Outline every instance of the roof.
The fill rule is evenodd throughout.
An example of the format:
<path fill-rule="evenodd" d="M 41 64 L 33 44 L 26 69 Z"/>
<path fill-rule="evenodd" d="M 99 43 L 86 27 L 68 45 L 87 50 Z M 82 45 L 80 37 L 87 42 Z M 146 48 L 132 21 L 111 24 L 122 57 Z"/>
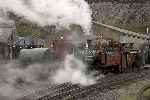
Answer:
<path fill-rule="evenodd" d="M 103 26 L 107 28 L 109 28 L 113 30 L 118 31 L 122 33 L 124 33 L 130 35 L 144 38 L 149 39 L 150 37 L 150 36 L 143 34 L 142 34 L 135 32 L 123 29 L 116 27 L 104 24 L 99 22 L 93 21 L 91 21 L 95 24 L 97 24 Z"/>

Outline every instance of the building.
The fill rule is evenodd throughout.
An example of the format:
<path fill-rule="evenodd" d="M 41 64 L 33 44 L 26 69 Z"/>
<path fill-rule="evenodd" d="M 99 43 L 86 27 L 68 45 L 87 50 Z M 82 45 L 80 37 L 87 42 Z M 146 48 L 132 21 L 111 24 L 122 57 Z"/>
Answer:
<path fill-rule="evenodd" d="M 16 29 L 14 21 L 9 20 L 5 21 L 4 20 L 0 20 L 0 59 L 11 59 L 13 55 L 12 47 L 14 40 L 15 42 Z"/>
<path fill-rule="evenodd" d="M 101 36 L 105 39 L 109 39 L 123 43 L 134 43 L 135 47 L 139 48 L 142 44 L 149 42 L 150 38 L 150 35 L 148 34 L 143 34 L 134 32 L 127 30 L 112 26 L 108 25 L 93 21 L 93 32 L 97 35 L 103 35 Z"/>
<path fill-rule="evenodd" d="M 23 37 L 17 36 L 16 36 L 15 40 L 12 46 L 13 54 L 13 58 L 18 58 L 20 51 L 20 50 L 25 49 L 39 48 L 43 48 L 45 45 L 45 41 L 43 39 L 39 38 L 34 38 L 30 36 Z"/>

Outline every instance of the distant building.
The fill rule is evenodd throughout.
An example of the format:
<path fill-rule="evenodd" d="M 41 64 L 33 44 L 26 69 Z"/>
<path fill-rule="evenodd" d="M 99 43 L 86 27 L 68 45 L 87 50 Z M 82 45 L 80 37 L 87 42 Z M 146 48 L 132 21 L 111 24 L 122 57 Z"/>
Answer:
<path fill-rule="evenodd" d="M 45 45 L 45 41 L 43 39 L 39 38 L 34 38 L 30 36 L 24 37 L 16 36 L 16 38 L 14 42 L 12 47 L 13 49 L 13 55 L 14 53 L 13 58 L 17 58 L 19 55 L 21 49 L 26 49 L 39 48 L 43 48 Z"/>
<path fill-rule="evenodd" d="M 93 22 L 93 31 L 96 35 L 100 35 L 101 34 L 104 39 L 108 39 L 116 41 L 123 43 L 134 43 L 135 47 L 139 48 L 139 47 L 145 43 L 149 42 L 150 38 L 150 35 L 148 34 L 144 34 L 138 33 L 124 29 L 123 29 L 116 27 L 112 26 L 97 22 Z"/>
<path fill-rule="evenodd" d="M 25 49 L 30 48 L 28 49 L 33 48 L 39 48 L 44 46 L 45 45 L 45 41 L 43 39 L 39 38 L 35 38 L 28 36 L 24 37 L 16 36 L 16 40 L 13 45 L 14 46 L 19 46 L 23 48 L 27 48 Z"/>

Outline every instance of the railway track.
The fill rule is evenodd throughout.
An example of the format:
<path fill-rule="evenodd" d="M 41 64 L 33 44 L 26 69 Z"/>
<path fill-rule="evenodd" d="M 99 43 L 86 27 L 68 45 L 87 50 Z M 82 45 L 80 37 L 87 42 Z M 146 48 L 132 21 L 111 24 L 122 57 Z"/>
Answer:
<path fill-rule="evenodd" d="M 99 80 L 100 81 L 96 84 L 90 86 L 84 87 L 74 87 L 69 90 L 64 91 L 59 93 L 52 96 L 53 95 L 46 95 L 43 97 L 36 99 L 39 100 L 77 100 L 83 98 L 84 98 L 88 95 L 94 91 L 98 91 L 101 92 L 107 90 L 114 89 L 122 86 L 130 82 L 133 82 L 143 78 L 150 77 L 149 73 L 150 73 L 149 69 L 148 71 L 144 71 L 140 73 L 131 73 L 123 74 L 112 76 L 110 76 L 106 78 Z"/>
<path fill-rule="evenodd" d="M 150 70 L 145 70 L 139 73 L 130 73 L 122 74 L 118 75 L 108 76 L 102 79 L 98 80 L 99 81 L 95 84 L 88 86 L 83 87 L 85 86 L 76 85 L 78 84 L 73 85 L 69 83 L 65 83 L 52 88 L 47 89 L 51 92 L 46 92 L 46 90 L 41 90 L 43 91 L 42 95 L 38 95 L 40 94 L 37 92 L 34 97 L 35 98 L 29 99 L 19 99 L 22 100 L 82 100 L 83 97 L 86 100 L 86 98 L 86 97 L 91 95 L 92 93 L 97 92 L 101 92 L 108 91 L 112 89 L 118 88 L 122 86 L 139 80 L 147 78 L 150 78 Z"/>
<path fill-rule="evenodd" d="M 46 95 L 46 94 L 55 93 L 55 92 L 58 93 L 56 92 L 64 90 L 68 87 L 73 85 L 71 84 L 67 82 L 67 83 L 60 84 L 51 86 L 47 88 L 38 90 L 35 91 L 22 97 L 16 100 L 25 100 L 23 99 L 28 100 L 37 100 L 37 98 L 39 98 Z"/>

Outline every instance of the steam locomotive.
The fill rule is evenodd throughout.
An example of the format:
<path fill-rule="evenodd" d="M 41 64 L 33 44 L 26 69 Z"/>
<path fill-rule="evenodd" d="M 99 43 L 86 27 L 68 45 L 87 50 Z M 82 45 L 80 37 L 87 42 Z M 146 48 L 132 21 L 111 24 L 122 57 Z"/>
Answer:
<path fill-rule="evenodd" d="M 88 66 L 88 70 L 99 70 L 103 72 L 105 74 L 109 72 L 118 73 L 122 73 L 130 71 L 134 71 L 135 69 L 139 69 L 146 64 L 149 64 L 150 62 L 150 45 L 148 44 L 144 44 L 142 48 L 143 49 L 135 49 L 133 45 L 135 44 L 131 43 L 121 43 L 114 41 L 109 41 L 109 42 L 105 44 L 100 46 L 100 44 L 98 43 L 91 43 L 94 41 L 89 39 L 86 43 L 82 43 L 76 47 L 72 46 L 69 42 L 65 42 L 65 40 L 61 39 L 62 40 L 53 41 L 49 48 L 49 51 L 52 51 L 49 55 L 51 55 L 51 58 L 54 59 L 54 58 L 61 61 L 67 53 L 73 53 L 75 56 L 76 57 L 80 59 Z M 34 54 L 38 49 L 34 50 L 30 49 L 30 51 L 31 51 L 29 55 Z M 31 60 L 34 58 L 30 57 L 30 56 L 25 59 Z M 45 51 L 48 51 L 48 49 L 45 49 Z M 28 48 L 26 51 L 28 52 Z M 42 53 L 40 54 L 44 54 L 46 53 Z M 49 54 L 48 53 L 45 54 L 47 55 Z M 52 55 L 54 56 L 56 57 L 52 57 Z M 39 54 L 38 52 L 37 54 Z M 48 58 L 47 56 L 46 58 Z"/>
<path fill-rule="evenodd" d="M 144 44 L 142 47 L 142 49 L 135 49 L 133 45 L 135 44 L 131 43 L 122 43 L 111 41 L 110 40 L 109 44 L 104 46 L 105 47 L 97 48 L 98 47 L 97 45 L 91 46 L 91 43 L 87 42 L 89 46 L 84 48 L 80 49 L 78 55 L 80 55 L 80 57 L 84 62 L 88 66 L 89 70 L 101 70 L 104 74 L 109 72 L 118 73 L 122 73 L 136 70 L 140 70 L 141 66 L 143 66 L 150 63 L 149 58 L 150 60 L 150 45 L 148 44 Z"/>

